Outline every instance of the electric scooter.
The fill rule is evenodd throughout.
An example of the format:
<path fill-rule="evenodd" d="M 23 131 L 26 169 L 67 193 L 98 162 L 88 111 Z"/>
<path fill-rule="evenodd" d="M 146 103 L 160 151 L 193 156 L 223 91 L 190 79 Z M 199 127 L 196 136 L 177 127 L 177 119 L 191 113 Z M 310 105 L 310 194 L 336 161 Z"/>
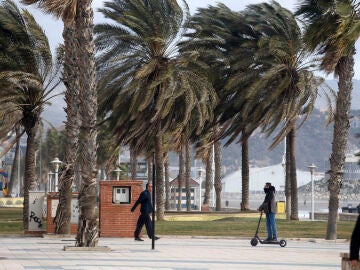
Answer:
<path fill-rule="evenodd" d="M 263 213 L 263 211 L 261 211 L 261 212 L 257 227 L 254 237 L 252 238 L 250 242 L 252 246 L 256 246 L 259 242 L 262 244 L 277 244 L 281 246 L 281 247 L 285 247 L 287 243 L 286 240 L 282 239 L 278 241 L 271 240 L 269 241 L 265 240 L 261 240 L 259 236 L 258 235 L 259 228 Z"/>

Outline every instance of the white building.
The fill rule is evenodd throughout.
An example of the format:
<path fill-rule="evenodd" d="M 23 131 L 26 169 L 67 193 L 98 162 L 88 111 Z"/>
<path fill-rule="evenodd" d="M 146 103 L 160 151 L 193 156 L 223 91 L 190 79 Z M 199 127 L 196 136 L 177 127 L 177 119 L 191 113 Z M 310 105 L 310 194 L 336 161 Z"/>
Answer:
<path fill-rule="evenodd" d="M 256 167 L 251 167 L 249 170 L 249 191 L 259 191 L 263 190 L 264 184 L 269 181 L 275 187 L 277 191 L 283 191 L 285 184 L 285 176 L 284 169 L 281 164 L 271 166 L 258 168 Z M 223 192 L 236 193 L 241 193 L 242 189 L 242 181 L 241 170 L 238 170 L 223 178 L 222 180 L 223 188 Z M 303 171 L 297 170 L 297 181 L 298 187 L 302 186 L 311 181 L 311 176 L 310 171 Z M 314 178 L 315 181 L 323 178 L 324 174 L 315 171 Z"/>

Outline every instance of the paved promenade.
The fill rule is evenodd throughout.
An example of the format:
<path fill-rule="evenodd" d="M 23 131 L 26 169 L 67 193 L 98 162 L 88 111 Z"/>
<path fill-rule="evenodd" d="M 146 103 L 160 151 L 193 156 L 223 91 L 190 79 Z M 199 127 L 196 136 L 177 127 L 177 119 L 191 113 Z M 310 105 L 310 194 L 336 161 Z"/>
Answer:
<path fill-rule="evenodd" d="M 37 270 L 41 269 L 56 270 L 90 270 L 94 269 L 109 270 L 129 269 L 134 270 L 158 269 L 165 270 L 169 269 L 176 270 L 206 270 L 239 269 L 250 270 L 254 269 L 271 270 L 311 270 L 340 269 L 341 258 L 339 256 L 340 252 L 348 252 L 349 242 L 341 240 L 333 241 L 303 239 L 299 240 L 287 240 L 287 246 L 283 248 L 277 245 L 259 245 L 255 247 L 250 246 L 250 239 L 185 237 L 162 236 L 160 240 L 156 241 L 155 250 L 151 250 L 151 240 L 147 239 L 143 242 L 137 242 L 129 238 L 100 238 L 99 246 L 107 246 L 111 248 L 109 252 L 89 251 L 64 251 L 64 246 L 74 246 L 74 238 L 67 238 L 13 237 L 0 237 L 0 270 Z"/>

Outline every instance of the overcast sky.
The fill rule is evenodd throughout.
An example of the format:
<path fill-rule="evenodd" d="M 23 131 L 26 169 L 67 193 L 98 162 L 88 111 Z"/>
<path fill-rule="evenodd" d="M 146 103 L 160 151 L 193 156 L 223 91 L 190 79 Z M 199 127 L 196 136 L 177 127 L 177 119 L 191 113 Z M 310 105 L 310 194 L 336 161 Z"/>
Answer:
<path fill-rule="evenodd" d="M 50 45 L 54 48 L 59 43 L 63 42 L 62 35 L 62 22 L 56 19 L 50 15 L 45 14 L 31 6 L 25 7 L 34 15 L 37 21 L 44 29 L 49 39 Z M 223 3 L 231 9 L 235 11 L 239 11 L 244 9 L 247 5 L 251 4 L 255 4 L 260 3 L 265 1 L 263 0 L 187 0 L 190 10 L 192 14 L 200 7 L 205 7 L 209 5 L 215 5 L 219 2 Z M 104 0 L 93 0 L 94 16 L 94 23 L 98 23 L 104 20 L 100 13 L 96 9 L 103 7 Z M 278 0 L 277 2 L 287 9 L 294 11 L 298 4 L 298 0 Z M 355 78 L 360 79 L 360 57 L 358 54 L 355 58 Z M 360 51 L 360 47 L 357 43 L 357 51 Z M 327 79 L 332 79 L 333 77 L 331 74 Z M 15 0 L 18 4 L 21 0 Z"/>

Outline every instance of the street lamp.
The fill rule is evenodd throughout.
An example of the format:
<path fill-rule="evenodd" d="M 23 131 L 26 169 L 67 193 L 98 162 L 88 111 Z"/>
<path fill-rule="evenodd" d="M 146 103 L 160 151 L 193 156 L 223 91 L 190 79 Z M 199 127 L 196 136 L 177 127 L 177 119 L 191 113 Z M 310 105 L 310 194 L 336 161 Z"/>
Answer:
<path fill-rule="evenodd" d="M 121 169 L 117 167 L 114 171 L 116 174 L 116 180 L 119 180 L 120 179 L 120 175 Z"/>
<path fill-rule="evenodd" d="M 311 175 L 311 220 L 314 221 L 314 172 L 316 167 L 313 163 L 309 166 L 307 167 L 309 168 Z"/>
<path fill-rule="evenodd" d="M 53 161 L 49 162 L 53 165 L 55 172 L 55 179 L 54 183 L 55 187 L 55 192 L 58 192 L 58 179 L 59 167 L 62 162 L 62 161 L 58 160 L 60 159 L 56 157 Z"/>
<path fill-rule="evenodd" d="M 53 187 L 52 181 L 53 183 L 52 179 L 52 175 L 54 175 L 54 173 L 50 172 L 48 174 L 48 179 L 46 187 L 46 193 L 45 191 L 46 195 L 48 192 L 52 192 L 53 190 L 52 186 Z"/>

